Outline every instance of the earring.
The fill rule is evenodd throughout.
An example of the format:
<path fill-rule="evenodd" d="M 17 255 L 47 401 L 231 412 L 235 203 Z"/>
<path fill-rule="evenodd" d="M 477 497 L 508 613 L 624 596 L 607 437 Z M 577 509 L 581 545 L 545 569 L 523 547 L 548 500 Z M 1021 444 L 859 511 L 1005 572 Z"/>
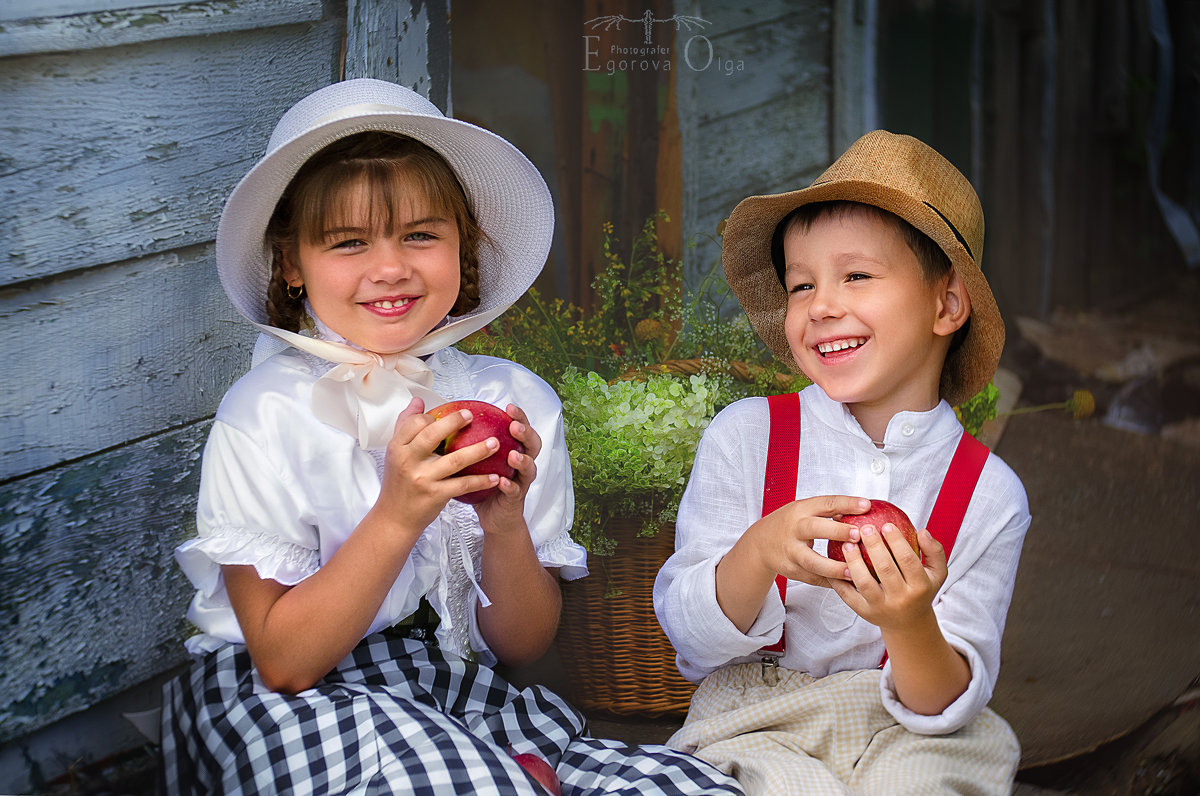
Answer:
<path fill-rule="evenodd" d="M 304 296 L 305 290 L 304 285 L 294 286 L 289 283 L 286 287 L 286 292 L 289 299 L 298 300 Z"/>

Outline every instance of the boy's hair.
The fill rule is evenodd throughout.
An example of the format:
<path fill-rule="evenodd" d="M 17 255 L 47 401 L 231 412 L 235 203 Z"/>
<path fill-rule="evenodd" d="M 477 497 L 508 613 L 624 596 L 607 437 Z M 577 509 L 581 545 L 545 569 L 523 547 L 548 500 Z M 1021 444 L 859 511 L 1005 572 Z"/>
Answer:
<path fill-rule="evenodd" d="M 306 161 L 281 196 L 265 232 L 272 251 L 271 275 L 265 300 L 270 325 L 295 333 L 304 324 L 304 299 L 289 297 L 282 269 L 282 249 L 301 242 L 318 242 L 331 223 L 336 226 L 350 210 L 356 187 L 365 186 L 369 194 L 369 227 L 392 234 L 398 201 L 410 201 L 414 193 L 428 203 L 428 210 L 455 218 L 458 227 L 461 277 L 459 295 L 449 314 L 462 315 L 479 307 L 479 246 L 485 235 L 475 216 L 466 193 L 451 167 L 440 154 L 417 140 L 390 132 L 366 131 L 337 140 Z"/>
<path fill-rule="evenodd" d="M 916 258 L 927 283 L 933 284 L 950 273 L 952 266 L 950 258 L 930 237 L 918 230 L 898 215 L 870 204 L 845 200 L 832 200 L 801 205 L 784 217 L 776 227 L 771 243 L 771 255 L 780 283 L 784 284 L 785 263 L 783 241 L 789 231 L 796 229 L 807 232 L 816 221 L 823 217 L 839 218 L 854 212 L 864 212 L 894 226 Z"/>

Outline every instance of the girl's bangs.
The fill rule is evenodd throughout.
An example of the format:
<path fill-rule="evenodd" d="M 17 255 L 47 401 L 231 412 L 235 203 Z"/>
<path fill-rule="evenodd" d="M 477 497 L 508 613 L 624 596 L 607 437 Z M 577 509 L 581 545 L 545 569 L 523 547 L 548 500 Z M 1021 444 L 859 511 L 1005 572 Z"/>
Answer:
<path fill-rule="evenodd" d="M 317 175 L 299 203 L 295 220 L 300 237 L 310 243 L 317 243 L 324 239 L 327 230 L 348 228 L 380 231 L 390 236 L 400 224 L 421 218 L 436 217 L 456 221 L 465 208 L 458 207 L 463 201 L 455 202 L 455 192 L 447 188 L 444 177 L 423 166 L 418 159 L 406 158 L 402 160 L 373 159 L 334 163 Z"/>

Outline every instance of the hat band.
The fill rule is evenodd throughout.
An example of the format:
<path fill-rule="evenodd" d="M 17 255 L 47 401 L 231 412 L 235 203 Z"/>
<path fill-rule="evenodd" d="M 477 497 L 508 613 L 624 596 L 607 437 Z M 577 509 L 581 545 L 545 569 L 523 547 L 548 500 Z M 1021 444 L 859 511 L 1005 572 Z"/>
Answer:
<path fill-rule="evenodd" d="M 952 222 L 936 207 L 927 201 L 922 202 L 937 214 L 948 226 L 958 241 L 964 248 L 974 262 L 975 257 L 970 247 L 965 239 Z"/>

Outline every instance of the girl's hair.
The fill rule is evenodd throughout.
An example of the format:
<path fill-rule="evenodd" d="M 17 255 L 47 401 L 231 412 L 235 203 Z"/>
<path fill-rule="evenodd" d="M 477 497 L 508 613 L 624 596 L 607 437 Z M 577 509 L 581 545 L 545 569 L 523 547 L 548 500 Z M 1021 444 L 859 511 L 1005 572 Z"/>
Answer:
<path fill-rule="evenodd" d="M 355 199 L 364 188 L 369 196 L 369 227 L 391 233 L 396 222 L 397 203 L 418 197 L 426 202 L 425 210 L 455 218 L 458 227 L 461 278 L 459 296 L 449 314 L 462 316 L 479 306 L 479 248 L 486 235 L 475 218 L 469 199 L 452 168 L 439 153 L 415 139 L 389 132 L 369 131 L 342 138 L 319 151 L 304 164 L 282 194 L 265 232 L 272 251 L 272 267 L 265 305 L 271 326 L 297 332 L 305 323 L 304 299 L 289 297 L 282 269 L 282 249 L 303 242 L 314 243 L 322 239 L 327 228 L 339 226 L 351 211 Z"/>

